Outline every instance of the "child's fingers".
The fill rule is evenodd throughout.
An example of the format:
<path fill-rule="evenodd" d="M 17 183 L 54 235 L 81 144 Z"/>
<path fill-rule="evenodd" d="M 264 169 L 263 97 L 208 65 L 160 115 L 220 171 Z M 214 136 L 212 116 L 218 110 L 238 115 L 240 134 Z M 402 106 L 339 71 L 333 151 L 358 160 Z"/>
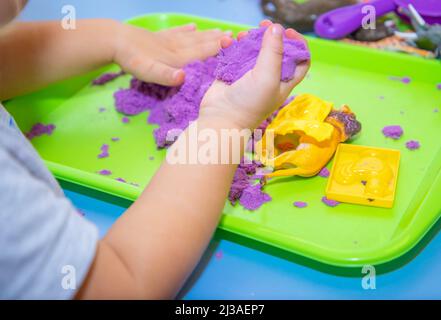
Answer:
<path fill-rule="evenodd" d="M 278 24 L 274 24 L 269 27 L 266 31 L 263 38 L 262 47 L 258 57 L 256 65 L 255 70 L 260 76 L 264 76 L 272 81 L 277 81 L 279 83 L 281 75 L 281 70 L 283 54 L 283 33 L 284 31 L 282 26 Z"/>
<path fill-rule="evenodd" d="M 262 20 L 259 25 L 261 27 L 268 27 L 272 25 L 272 21 L 271 21 L 267 19 L 263 20 Z"/>
<path fill-rule="evenodd" d="M 291 28 L 287 28 L 289 29 L 286 29 L 285 34 L 288 38 L 295 40 L 300 40 L 306 42 L 306 40 L 303 35 L 298 32 L 295 30 Z"/>
<path fill-rule="evenodd" d="M 226 48 L 227 48 L 233 43 L 233 39 L 231 37 L 225 36 L 223 38 L 222 36 L 220 43 L 221 43 L 221 47 L 225 49 Z"/>
<path fill-rule="evenodd" d="M 230 32 L 226 32 L 219 30 L 210 30 L 206 31 L 201 31 L 192 33 L 188 33 L 178 38 L 180 39 L 175 39 L 175 41 L 177 41 L 178 46 L 185 47 L 190 47 L 195 46 L 201 43 L 209 42 L 214 41 L 220 41 L 220 40 L 223 36 L 227 36 L 232 33 Z"/>
<path fill-rule="evenodd" d="M 237 40 L 239 40 L 239 41 L 248 35 L 248 32 L 246 31 L 242 31 L 240 32 L 239 32 L 237 36 Z"/>
<path fill-rule="evenodd" d="M 294 77 L 291 81 L 287 82 L 282 82 L 281 85 L 281 90 L 282 95 L 289 95 L 294 88 L 295 87 L 304 79 L 310 67 L 310 61 L 309 61 L 298 64 L 295 72 Z"/>
<path fill-rule="evenodd" d="M 197 27 L 195 23 L 190 23 L 185 25 L 184 25 L 168 29 L 165 31 L 174 32 L 189 32 L 197 30 Z"/>
<path fill-rule="evenodd" d="M 133 67 L 132 74 L 137 78 L 146 82 L 151 82 L 167 86 L 179 86 L 184 82 L 185 78 L 185 73 L 182 69 L 174 68 L 160 62 L 154 61 L 144 60 Z"/>
<path fill-rule="evenodd" d="M 183 57 L 186 63 L 195 60 L 203 60 L 209 57 L 214 56 L 219 53 L 222 43 L 220 40 L 212 40 L 214 41 L 209 41 L 201 43 L 192 47 L 184 48 L 179 51 L 179 55 Z"/>

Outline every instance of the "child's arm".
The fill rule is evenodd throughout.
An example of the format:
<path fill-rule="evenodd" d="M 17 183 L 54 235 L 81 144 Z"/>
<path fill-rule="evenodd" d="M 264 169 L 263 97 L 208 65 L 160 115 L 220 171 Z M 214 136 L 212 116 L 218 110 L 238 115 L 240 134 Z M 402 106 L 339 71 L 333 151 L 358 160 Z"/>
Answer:
<path fill-rule="evenodd" d="M 236 166 L 232 165 L 172 165 L 165 162 L 141 196 L 116 223 L 104 239 L 100 242 L 94 263 L 77 298 L 169 298 L 174 297 L 198 262 L 212 235 L 219 221 Z M 198 124 L 200 130 L 204 128 L 212 128 L 220 135 L 220 129 L 235 129 L 254 128 L 269 114 L 285 100 L 295 85 L 303 79 L 310 65 L 299 65 L 295 79 L 288 83 L 281 83 L 280 79 L 283 48 L 282 38 L 283 28 L 278 25 L 274 25 L 266 31 L 263 45 L 256 67 L 231 87 L 218 81 L 211 87 L 204 99 Z M 171 148 L 177 148 L 186 143 L 185 138 L 189 128 Z M 300 37 L 292 29 L 285 33 L 291 37 Z"/>
<path fill-rule="evenodd" d="M 0 31 L 0 101 L 41 88 L 53 82 L 84 73 L 113 62 L 119 63 L 123 70 L 147 82 L 154 82 L 166 85 L 173 86 L 181 84 L 185 76 L 181 68 L 190 61 L 205 58 L 216 54 L 220 48 L 220 39 L 225 34 L 218 30 L 197 32 L 194 25 L 189 25 L 156 33 L 126 25 L 112 20 L 95 19 L 93 20 L 78 20 L 76 30 L 64 30 L 59 22 L 42 22 L 14 23 Z"/>

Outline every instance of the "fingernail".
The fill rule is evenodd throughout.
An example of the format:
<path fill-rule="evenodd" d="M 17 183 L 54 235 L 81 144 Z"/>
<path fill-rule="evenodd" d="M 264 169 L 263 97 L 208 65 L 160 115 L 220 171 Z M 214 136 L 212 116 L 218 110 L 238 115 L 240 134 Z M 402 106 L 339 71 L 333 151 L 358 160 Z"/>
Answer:
<path fill-rule="evenodd" d="M 283 32 L 283 27 L 279 24 L 275 24 L 271 26 L 272 30 L 271 30 L 273 35 L 277 36 L 281 36 Z"/>
<path fill-rule="evenodd" d="M 174 71 L 173 75 L 173 79 L 175 80 L 179 80 L 180 76 L 181 78 L 182 70 L 179 69 L 179 70 Z"/>
<path fill-rule="evenodd" d="M 225 36 L 221 39 L 221 46 L 222 48 L 226 48 L 230 46 L 232 42 L 233 41 L 231 37 Z"/>
<path fill-rule="evenodd" d="M 237 38 L 239 40 L 240 40 L 245 37 L 248 33 L 247 31 L 242 31 L 238 33 Z"/>
<path fill-rule="evenodd" d="M 301 38 L 302 36 L 298 32 L 291 28 L 287 28 L 289 29 L 286 29 L 285 33 L 288 38 L 293 39 Z"/>
<path fill-rule="evenodd" d="M 196 24 L 192 22 L 192 23 L 187 24 L 185 27 L 187 30 L 195 30 L 196 28 Z"/>
<path fill-rule="evenodd" d="M 231 37 L 233 34 L 234 33 L 230 30 L 228 30 L 224 32 L 224 34 Z"/>

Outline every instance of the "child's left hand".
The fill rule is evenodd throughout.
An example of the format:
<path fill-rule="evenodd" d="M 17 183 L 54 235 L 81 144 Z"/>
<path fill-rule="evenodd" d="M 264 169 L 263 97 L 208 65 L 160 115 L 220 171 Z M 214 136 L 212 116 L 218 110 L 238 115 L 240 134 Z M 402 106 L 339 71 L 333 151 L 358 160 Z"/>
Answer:
<path fill-rule="evenodd" d="M 221 47 L 221 41 L 222 37 L 231 35 L 231 32 L 223 32 L 217 29 L 205 31 L 197 31 L 195 25 L 191 24 L 158 32 L 152 32 L 131 26 L 119 24 L 117 28 L 117 33 L 114 58 L 114 61 L 120 65 L 125 72 L 129 73 L 146 82 L 151 82 L 169 86 L 177 86 L 183 83 L 185 78 L 185 73 L 181 68 L 190 62 L 197 60 L 202 60 L 217 54 Z"/>

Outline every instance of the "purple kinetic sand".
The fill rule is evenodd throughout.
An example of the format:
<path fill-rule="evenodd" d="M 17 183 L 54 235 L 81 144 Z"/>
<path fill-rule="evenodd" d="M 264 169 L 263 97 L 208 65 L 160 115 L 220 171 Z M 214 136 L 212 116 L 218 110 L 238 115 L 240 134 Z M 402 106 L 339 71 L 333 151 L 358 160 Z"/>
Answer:
<path fill-rule="evenodd" d="M 224 251 L 220 250 L 219 251 L 215 253 L 215 258 L 219 260 L 223 258 L 223 252 Z"/>
<path fill-rule="evenodd" d="M 160 125 L 153 133 L 158 147 L 163 148 L 170 145 L 175 141 L 167 141 L 167 132 L 176 129 L 183 130 L 188 126 L 190 121 L 196 120 L 199 114 L 199 107 L 204 95 L 216 77 L 228 83 L 232 83 L 254 67 L 260 49 L 264 28 L 249 31 L 248 36 L 239 41 L 234 42 L 228 49 L 224 49 L 216 58 L 210 58 L 203 62 L 197 61 L 185 66 L 186 79 L 183 85 L 177 88 L 172 88 L 154 84 L 145 83 L 136 79 L 132 79 L 130 89 L 124 89 L 115 93 L 115 99 L 117 110 L 122 113 L 129 115 L 137 114 L 146 110 L 151 111 L 147 122 Z M 311 55 L 303 42 L 297 40 L 285 39 L 285 52 L 283 63 L 282 80 L 288 80 L 293 78 L 297 62 L 309 60 Z"/>
<path fill-rule="evenodd" d="M 412 150 L 416 150 L 420 148 L 420 143 L 418 141 L 414 140 L 411 140 L 407 142 L 406 141 L 406 145 L 407 149 Z"/>
<path fill-rule="evenodd" d="M 440 90 L 441 90 L 441 83 L 437 84 L 437 89 Z"/>
<path fill-rule="evenodd" d="M 145 96 L 139 92 L 133 89 L 123 89 L 125 90 L 120 90 L 114 93 L 115 104 L 117 111 L 118 111 L 126 115 L 136 115 L 147 110 L 152 106 L 154 102 L 152 98 Z"/>
<path fill-rule="evenodd" d="M 131 82 L 130 88 L 117 91 L 114 96 L 117 110 L 121 113 L 128 115 L 135 115 L 147 110 L 149 111 L 148 123 L 160 126 L 154 132 L 154 137 L 158 148 L 164 148 L 169 146 L 175 141 L 167 139 L 167 134 L 174 130 L 183 130 L 188 127 L 189 123 L 197 119 L 201 102 L 206 92 L 216 78 L 228 83 L 232 83 L 254 67 L 260 50 L 264 28 L 249 31 L 248 36 L 239 41 L 235 41 L 230 48 L 224 50 L 215 58 L 210 58 L 202 62 L 196 61 L 184 67 L 186 75 L 184 84 L 179 87 L 168 87 L 156 84 L 146 83 L 134 78 Z M 256 170 L 261 164 L 255 163 L 248 165 L 242 163 L 238 168 L 228 197 L 233 205 L 239 201 L 247 208 L 253 211 L 272 198 L 268 195 L 262 192 L 263 185 L 252 185 Z M 310 54 L 305 44 L 301 41 L 284 38 L 284 52 L 281 80 L 287 81 L 293 78 L 297 63 L 310 60 Z M 265 129 L 277 112 L 261 124 L 261 129 Z M 123 123 L 129 119 L 123 118 Z"/>
<path fill-rule="evenodd" d="M 113 173 L 109 170 L 103 169 L 105 170 L 102 170 L 98 172 L 99 174 L 104 176 L 108 176 L 112 174 Z"/>
<path fill-rule="evenodd" d="M 121 121 L 126 124 L 130 122 L 130 119 L 127 117 L 123 117 Z"/>
<path fill-rule="evenodd" d="M 120 141 L 120 138 L 119 137 L 114 137 L 110 139 L 114 142 L 116 142 Z"/>
<path fill-rule="evenodd" d="M 325 196 L 323 197 L 322 198 L 322 202 L 328 206 L 331 207 L 335 207 L 340 204 L 338 201 L 333 200 L 329 199 Z"/>
<path fill-rule="evenodd" d="M 97 157 L 100 159 L 109 157 L 109 145 L 105 144 L 103 144 L 100 149 L 101 151 L 101 152 Z"/>
<path fill-rule="evenodd" d="M 247 36 L 238 41 L 234 41 L 232 45 L 227 48 L 221 50 L 218 56 L 219 63 L 215 73 L 217 79 L 229 84 L 233 83 L 239 79 L 254 67 L 261 48 L 263 36 L 266 30 L 266 26 L 261 28 L 250 30 Z M 310 59 L 310 54 L 304 41 L 290 39 L 284 36 L 284 52 L 282 64 L 281 81 L 288 81 L 293 79 L 297 64 L 304 62 Z"/>
<path fill-rule="evenodd" d="M 26 133 L 26 137 L 30 140 L 43 135 L 51 135 L 57 126 L 53 125 L 54 124 L 45 125 L 41 123 L 38 123 L 34 125 L 28 133 Z"/>
<path fill-rule="evenodd" d="M 409 77 L 404 77 L 390 76 L 389 78 L 390 80 L 399 81 L 405 84 L 409 84 L 411 82 L 411 78 Z"/>
<path fill-rule="evenodd" d="M 127 183 L 125 179 L 121 178 L 116 178 L 115 180 L 119 182 L 126 183 Z"/>
<path fill-rule="evenodd" d="M 257 185 L 253 186 L 249 186 L 244 190 L 240 199 L 240 204 L 246 209 L 253 211 L 258 209 L 265 203 L 271 201 L 272 197 L 267 194 L 263 192 L 262 193 L 262 189 L 261 185 Z"/>
<path fill-rule="evenodd" d="M 402 135 L 403 133 L 403 129 L 398 125 L 393 125 L 389 126 L 385 126 L 382 131 L 385 137 L 387 137 L 391 138 L 395 140 L 399 139 Z"/>
<path fill-rule="evenodd" d="M 242 196 L 245 189 L 252 186 L 254 182 L 257 169 L 264 166 L 259 162 L 254 161 L 250 164 L 245 164 L 243 158 L 237 169 L 235 173 L 228 197 L 231 203 L 231 204 L 235 205 Z M 262 189 L 262 186 L 259 187 Z"/>
<path fill-rule="evenodd" d="M 305 202 L 299 201 L 297 201 L 293 203 L 294 206 L 298 208 L 304 208 L 308 206 L 309 205 Z"/>
<path fill-rule="evenodd" d="M 320 177 L 327 178 L 331 175 L 330 174 L 329 170 L 325 167 L 323 168 L 322 168 L 318 175 L 319 175 Z"/>
<path fill-rule="evenodd" d="M 123 71 L 121 71 L 117 73 L 106 73 L 97 78 L 98 79 L 93 80 L 92 84 L 96 86 L 100 86 L 105 84 L 125 74 Z"/>

